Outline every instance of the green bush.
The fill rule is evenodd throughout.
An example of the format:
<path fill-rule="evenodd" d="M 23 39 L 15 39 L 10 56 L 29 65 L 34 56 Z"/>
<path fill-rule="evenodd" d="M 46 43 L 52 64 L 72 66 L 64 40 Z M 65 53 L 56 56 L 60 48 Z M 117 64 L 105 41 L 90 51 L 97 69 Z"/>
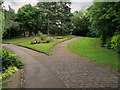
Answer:
<path fill-rule="evenodd" d="M 19 58 L 14 54 L 9 53 L 7 50 L 3 49 L 2 50 L 2 67 L 3 73 L 7 68 L 8 70 L 8 67 L 12 66 L 16 66 L 18 68 L 22 68 L 23 66 L 22 62 L 20 60 L 20 58 Z"/>
<path fill-rule="evenodd" d="M 45 40 L 47 36 L 47 35 L 44 34 L 40 32 L 39 31 L 38 35 L 41 40 Z"/>
<path fill-rule="evenodd" d="M 85 35 L 88 37 L 96 37 L 95 33 L 93 33 L 90 31 Z"/>
<path fill-rule="evenodd" d="M 107 38 L 106 41 L 105 47 L 108 47 L 106 48 L 111 49 L 111 38 Z"/>
<path fill-rule="evenodd" d="M 53 42 L 55 40 L 53 38 L 49 37 L 46 38 L 46 43 Z"/>
<path fill-rule="evenodd" d="M 111 48 L 120 53 L 120 33 L 119 35 L 113 36 L 111 42 Z"/>
<path fill-rule="evenodd" d="M 31 44 L 37 44 L 41 43 L 41 40 L 38 38 L 34 38 L 31 42 Z"/>
<path fill-rule="evenodd" d="M 9 68 L 8 66 L 8 70 L 7 68 L 0 76 L 0 79 L 4 80 L 8 78 L 14 73 L 18 71 L 17 67 L 13 66 L 15 67 L 11 66 Z"/>

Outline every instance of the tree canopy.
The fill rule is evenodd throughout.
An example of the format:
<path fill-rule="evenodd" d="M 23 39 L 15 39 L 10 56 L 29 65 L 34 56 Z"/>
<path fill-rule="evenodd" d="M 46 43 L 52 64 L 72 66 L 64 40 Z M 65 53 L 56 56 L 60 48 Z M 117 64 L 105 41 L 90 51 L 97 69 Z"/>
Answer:
<path fill-rule="evenodd" d="M 73 16 L 71 18 L 73 25 L 73 34 L 76 35 L 86 36 L 89 30 L 88 29 L 89 22 L 88 21 L 86 17 L 85 18 L 86 12 L 85 10 L 81 10 L 73 12 Z"/>
<path fill-rule="evenodd" d="M 113 3 L 109 2 L 94 2 L 94 6 L 93 4 L 90 8 L 87 9 L 88 13 L 87 11 L 87 17 L 88 17 L 91 24 L 89 27 L 89 28 L 91 31 L 91 33 L 93 33 L 97 36 L 101 37 L 101 39 L 104 45 L 105 41 L 106 43 L 106 38 L 108 37 L 112 37 L 114 34 L 120 30 L 119 26 L 120 24 L 119 20 L 120 14 L 120 2 L 111 2 Z"/>
<path fill-rule="evenodd" d="M 38 3 L 37 4 L 38 9 L 39 7 L 40 12 L 44 14 L 45 15 L 46 15 L 45 21 L 44 22 L 48 24 L 47 27 L 47 34 L 49 35 L 50 33 L 55 34 L 64 34 L 69 33 L 70 21 L 70 15 L 71 17 L 70 8 L 70 4 L 72 3 L 68 2 L 40 2 Z"/>
<path fill-rule="evenodd" d="M 26 37 L 26 32 L 28 32 L 28 37 L 29 35 L 30 31 L 31 33 L 34 32 L 35 28 L 36 30 L 37 20 L 37 14 L 39 13 L 38 10 L 39 9 L 35 9 L 37 8 L 31 6 L 31 4 L 26 4 L 26 5 L 20 8 L 17 13 L 16 17 L 13 19 L 16 21 L 23 27 L 25 34 Z"/>
<path fill-rule="evenodd" d="M 38 2 L 37 5 L 33 6 L 31 4 L 27 4 L 20 8 L 19 9 L 17 13 L 9 6 L 9 10 L 3 10 L 3 13 L 1 13 L 2 19 L 3 22 L 1 23 L 3 28 L 5 28 L 6 32 L 4 36 L 9 37 L 7 38 L 14 36 L 20 36 L 25 35 L 23 36 L 36 35 L 39 31 L 45 34 L 51 35 L 50 34 L 56 35 L 60 35 L 71 34 L 83 36 L 93 36 L 100 37 L 101 40 L 103 45 L 106 43 L 108 38 L 112 38 L 114 35 L 118 35 L 120 31 L 120 2 L 94 2 L 86 11 L 84 10 L 74 11 L 76 12 L 71 13 L 71 7 L 70 9 L 71 2 L 61 2 L 61 0 L 58 0 L 58 2 Z"/>
<path fill-rule="evenodd" d="M 0 35 L 2 38 L 4 31 L 5 33 L 5 19 L 3 11 L 2 4 L 4 2 L 0 1 Z"/>
<path fill-rule="evenodd" d="M 4 21 L 5 25 L 5 31 L 4 36 L 10 38 L 13 34 L 13 37 L 15 33 L 12 32 L 15 32 L 15 28 L 16 30 L 19 25 L 17 22 L 15 22 L 13 18 L 15 17 L 16 13 L 15 12 L 11 7 L 10 5 L 8 10 L 3 9 L 5 10 L 3 10 L 5 19 Z"/>

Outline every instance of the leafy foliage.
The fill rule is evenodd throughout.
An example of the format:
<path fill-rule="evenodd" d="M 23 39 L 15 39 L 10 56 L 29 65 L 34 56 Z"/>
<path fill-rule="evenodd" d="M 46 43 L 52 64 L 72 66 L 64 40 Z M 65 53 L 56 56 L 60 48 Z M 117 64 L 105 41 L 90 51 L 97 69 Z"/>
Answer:
<path fill-rule="evenodd" d="M 0 31 L 1 29 L 0 36 L 2 37 L 5 31 L 5 17 L 3 12 L 2 3 L 3 3 L 2 0 L 0 2 L 0 21 L 1 19 L 0 26 Z"/>
<path fill-rule="evenodd" d="M 9 10 L 5 10 L 4 8 L 5 21 L 6 29 L 6 33 L 4 34 L 4 38 L 9 38 L 18 36 L 22 36 L 37 35 L 37 34 L 39 31 L 45 34 L 58 34 L 60 35 L 65 34 L 69 34 L 72 26 L 71 27 L 71 22 L 70 18 L 72 14 L 70 12 L 70 2 L 62 2 L 58 1 L 60 2 L 40 2 L 36 4 L 38 5 L 32 6 L 31 4 L 27 4 L 19 9 L 17 13 L 15 13 L 13 9 L 9 6 Z"/>
<path fill-rule="evenodd" d="M 91 7 L 86 10 L 88 10 L 87 14 L 87 18 L 88 18 L 91 24 L 89 27 L 90 31 L 97 36 L 101 38 L 102 42 L 102 44 L 105 44 L 106 40 L 106 38 L 111 37 L 113 36 L 115 32 L 119 32 L 120 30 L 119 26 L 120 24 L 119 25 L 120 21 L 119 23 L 120 9 L 120 2 L 111 2 L 113 3 L 109 2 L 94 2 L 94 3 Z"/>
<path fill-rule="evenodd" d="M 46 25 L 47 23 L 47 33 L 49 36 L 50 32 L 52 34 L 64 34 L 69 33 L 70 25 L 71 27 L 70 18 L 71 15 L 70 10 L 70 4 L 72 3 L 68 2 L 40 2 L 36 4 L 38 5 L 37 6 L 42 13 L 46 16 L 45 20 L 44 21 Z"/>
<path fill-rule="evenodd" d="M 19 59 L 18 59 L 16 55 L 10 53 L 6 50 L 2 49 L 2 67 L 3 73 L 7 68 L 8 70 L 8 67 L 12 66 L 16 66 L 18 68 L 22 68 L 23 66 L 23 65 Z"/>
<path fill-rule="evenodd" d="M 41 40 L 45 40 L 47 36 L 47 35 L 44 34 L 40 32 L 39 31 L 38 35 Z"/>
<path fill-rule="evenodd" d="M 3 36 L 5 36 L 2 38 L 8 38 L 19 35 L 20 34 L 18 29 L 19 25 L 18 23 L 13 20 L 13 19 L 15 16 L 16 15 L 15 12 L 11 7 L 12 6 L 9 6 L 9 10 L 3 10 L 4 15 L 5 19 L 4 21 L 5 25 L 5 29 L 4 27 L 5 31 L 5 32 Z"/>
<path fill-rule="evenodd" d="M 31 44 L 37 44 L 41 43 L 41 40 L 38 38 L 34 38 L 31 42 Z"/>
<path fill-rule="evenodd" d="M 13 66 L 9 66 L 11 67 L 7 67 L 9 68 L 5 70 L 4 73 L 0 74 L 3 76 L 1 76 L 0 77 L 2 77 L 2 80 L 4 80 L 8 78 L 14 73 L 18 71 L 17 67 Z"/>
<path fill-rule="evenodd" d="M 55 40 L 51 37 L 46 37 L 48 36 L 44 34 L 40 32 L 39 31 L 38 36 L 40 38 L 36 38 L 31 41 L 31 44 L 35 44 L 44 43 L 49 43 L 54 41 Z"/>
<path fill-rule="evenodd" d="M 106 39 L 106 43 L 107 44 L 103 45 L 109 49 L 111 49 L 111 40 L 112 38 L 111 37 Z"/>
<path fill-rule="evenodd" d="M 120 35 L 116 35 L 118 36 L 113 36 L 112 40 L 111 41 L 111 48 L 115 50 L 120 53 Z"/>
<path fill-rule="evenodd" d="M 31 4 L 26 4 L 26 5 L 20 8 L 17 13 L 16 17 L 14 18 L 16 22 L 17 20 L 22 27 L 23 27 L 25 34 L 25 36 L 27 36 L 26 32 L 28 32 L 28 37 L 30 32 L 31 34 L 32 32 L 36 33 L 37 31 L 36 32 L 37 28 L 36 30 L 37 26 L 36 28 L 37 23 L 37 19 L 38 9 L 34 7 L 31 6 Z"/>
<path fill-rule="evenodd" d="M 45 41 L 47 42 L 45 43 L 53 42 L 55 40 L 51 37 L 47 37 Z"/>
<path fill-rule="evenodd" d="M 73 29 L 72 34 L 77 35 L 86 36 L 89 30 L 88 29 L 89 22 L 88 21 L 86 17 L 85 16 L 86 12 L 83 10 L 79 10 L 81 11 L 77 11 L 73 12 L 73 16 L 71 18 L 73 25 Z"/>

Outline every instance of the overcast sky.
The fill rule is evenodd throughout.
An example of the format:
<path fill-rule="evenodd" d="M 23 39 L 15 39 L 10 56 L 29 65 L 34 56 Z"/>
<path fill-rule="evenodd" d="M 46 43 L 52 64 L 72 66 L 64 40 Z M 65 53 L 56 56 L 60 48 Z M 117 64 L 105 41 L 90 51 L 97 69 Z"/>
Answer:
<path fill-rule="evenodd" d="M 8 5 L 10 5 L 14 10 L 15 8 L 15 12 L 17 12 L 19 8 L 25 5 L 25 4 L 29 4 L 29 2 L 32 6 L 38 4 L 36 3 L 40 1 L 38 0 L 4 0 L 4 4 L 2 5 L 4 5 L 6 9 L 8 9 Z M 71 0 L 72 4 L 71 5 L 71 12 L 82 9 L 85 9 L 91 6 L 92 5 L 92 1 L 94 0 Z M 45 1 L 47 0 L 42 0 Z M 64 1 L 65 1 L 66 0 L 64 0 Z"/>

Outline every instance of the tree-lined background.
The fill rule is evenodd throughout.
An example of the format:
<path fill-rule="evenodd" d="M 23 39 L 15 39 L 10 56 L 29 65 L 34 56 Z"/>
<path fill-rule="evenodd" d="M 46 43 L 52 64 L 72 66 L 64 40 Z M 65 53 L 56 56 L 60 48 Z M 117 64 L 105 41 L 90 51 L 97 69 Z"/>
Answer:
<path fill-rule="evenodd" d="M 3 33 L 3 38 L 7 38 L 20 37 L 26 36 L 37 35 L 39 31 L 45 34 L 50 35 L 66 35 L 70 34 L 83 36 L 92 37 L 99 37 L 101 40 L 101 45 L 106 47 L 115 49 L 116 51 L 120 51 L 119 44 L 120 46 L 120 2 L 94 2 L 92 6 L 91 6 L 86 10 L 81 10 L 71 13 L 71 7 L 70 9 L 71 2 L 38 2 L 37 5 L 33 6 L 31 4 L 27 4 L 19 9 L 17 13 L 9 6 L 9 10 L 3 9 L 2 10 L 2 24 L 4 35 Z"/>

